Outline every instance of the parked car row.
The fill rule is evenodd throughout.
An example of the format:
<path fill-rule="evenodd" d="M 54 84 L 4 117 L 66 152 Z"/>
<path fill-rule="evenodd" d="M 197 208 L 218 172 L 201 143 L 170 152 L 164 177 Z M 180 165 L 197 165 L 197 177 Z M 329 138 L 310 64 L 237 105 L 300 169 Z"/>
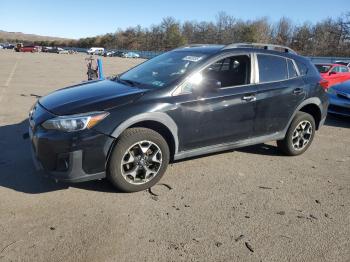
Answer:
<path fill-rule="evenodd" d="M 58 47 L 36 46 L 38 45 L 23 45 L 23 43 L 17 43 L 16 45 L 12 44 L 1 44 L 0 42 L 0 49 L 12 49 L 16 51 L 17 52 L 32 52 L 30 53 L 39 52 L 53 53 L 62 54 L 71 54 L 76 53 L 76 51 L 69 49 L 65 49 Z"/>
<path fill-rule="evenodd" d="M 103 54 L 106 57 L 115 57 L 132 58 L 140 58 L 140 55 L 138 53 L 134 52 L 130 52 L 116 51 L 108 51 Z"/>
<path fill-rule="evenodd" d="M 63 54 L 70 54 L 77 53 L 77 52 L 71 49 L 64 49 L 60 47 L 37 46 L 35 45 L 24 45 L 21 43 L 15 44 L 17 45 L 9 44 L 1 44 L 0 42 L 0 49 L 13 49 L 17 52 L 33 52 L 31 53 L 38 52 L 52 53 Z M 130 51 L 129 52 L 110 50 L 105 50 L 104 48 L 100 47 L 92 47 L 86 51 L 87 54 L 92 55 L 99 55 L 107 57 L 112 57 L 135 58 L 140 58 L 140 55 L 138 53 Z"/>
<path fill-rule="evenodd" d="M 68 49 L 69 50 L 58 47 L 42 47 L 41 51 L 44 52 L 49 53 L 66 54 L 71 54 L 76 53 L 76 51 Z"/>
<path fill-rule="evenodd" d="M 87 54 L 92 55 L 102 55 L 105 57 L 114 57 L 133 58 L 139 58 L 140 56 L 138 53 L 130 51 L 131 52 L 127 52 L 110 50 L 109 51 L 104 49 L 105 48 L 97 47 L 93 47 L 87 50 Z"/>
<path fill-rule="evenodd" d="M 15 47 L 15 45 L 7 43 L 6 44 L 2 43 L 0 43 L 0 49 L 14 49 Z"/>

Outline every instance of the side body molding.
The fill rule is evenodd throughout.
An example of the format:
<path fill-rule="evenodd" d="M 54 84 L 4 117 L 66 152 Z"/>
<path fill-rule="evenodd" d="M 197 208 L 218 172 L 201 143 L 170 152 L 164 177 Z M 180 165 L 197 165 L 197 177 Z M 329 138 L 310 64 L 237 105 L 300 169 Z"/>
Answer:
<path fill-rule="evenodd" d="M 145 121 L 153 121 L 158 122 L 162 124 L 169 129 L 173 137 L 175 145 L 175 155 L 178 151 L 178 147 L 179 143 L 178 138 L 178 128 L 176 124 L 172 118 L 167 114 L 162 112 L 152 112 L 148 113 L 143 113 L 132 117 L 128 119 L 123 122 L 112 132 L 111 136 L 115 138 L 118 138 L 121 133 L 126 129 L 131 126 L 137 123 Z"/>

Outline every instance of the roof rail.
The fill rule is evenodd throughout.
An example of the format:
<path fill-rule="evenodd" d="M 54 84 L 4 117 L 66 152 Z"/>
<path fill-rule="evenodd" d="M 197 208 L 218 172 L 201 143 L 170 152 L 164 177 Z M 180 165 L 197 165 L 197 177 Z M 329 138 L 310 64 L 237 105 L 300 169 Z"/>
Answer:
<path fill-rule="evenodd" d="M 177 49 L 190 48 L 195 47 L 199 47 L 214 46 L 221 46 L 223 45 L 211 44 L 189 44 L 187 45 L 182 46 L 175 48 Z"/>
<path fill-rule="evenodd" d="M 283 51 L 284 52 L 293 54 L 297 54 L 294 50 L 286 46 L 272 44 L 254 43 L 235 43 L 227 45 L 222 49 L 241 48 L 261 48 L 267 50 Z"/>

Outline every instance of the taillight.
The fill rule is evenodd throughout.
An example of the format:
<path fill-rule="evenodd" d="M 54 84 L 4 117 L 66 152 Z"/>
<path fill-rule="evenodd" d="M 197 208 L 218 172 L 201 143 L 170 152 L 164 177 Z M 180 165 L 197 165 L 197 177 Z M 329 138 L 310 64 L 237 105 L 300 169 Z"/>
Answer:
<path fill-rule="evenodd" d="M 322 78 L 319 82 L 319 83 L 326 91 L 329 87 L 329 81 L 326 80 Z"/>

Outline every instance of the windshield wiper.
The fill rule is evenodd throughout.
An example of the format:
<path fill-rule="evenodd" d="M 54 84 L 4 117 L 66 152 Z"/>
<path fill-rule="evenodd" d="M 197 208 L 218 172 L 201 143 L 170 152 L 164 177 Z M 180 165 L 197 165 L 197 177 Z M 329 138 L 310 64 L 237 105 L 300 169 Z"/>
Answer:
<path fill-rule="evenodd" d="M 138 82 L 127 79 L 119 79 L 119 81 L 126 83 L 127 83 L 132 86 L 135 86 L 141 84 Z"/>
<path fill-rule="evenodd" d="M 141 85 L 141 83 L 139 83 L 139 82 L 127 79 L 121 79 L 119 75 L 118 75 L 114 77 L 113 80 L 121 83 L 127 84 L 127 85 L 135 87 L 136 86 Z"/>

